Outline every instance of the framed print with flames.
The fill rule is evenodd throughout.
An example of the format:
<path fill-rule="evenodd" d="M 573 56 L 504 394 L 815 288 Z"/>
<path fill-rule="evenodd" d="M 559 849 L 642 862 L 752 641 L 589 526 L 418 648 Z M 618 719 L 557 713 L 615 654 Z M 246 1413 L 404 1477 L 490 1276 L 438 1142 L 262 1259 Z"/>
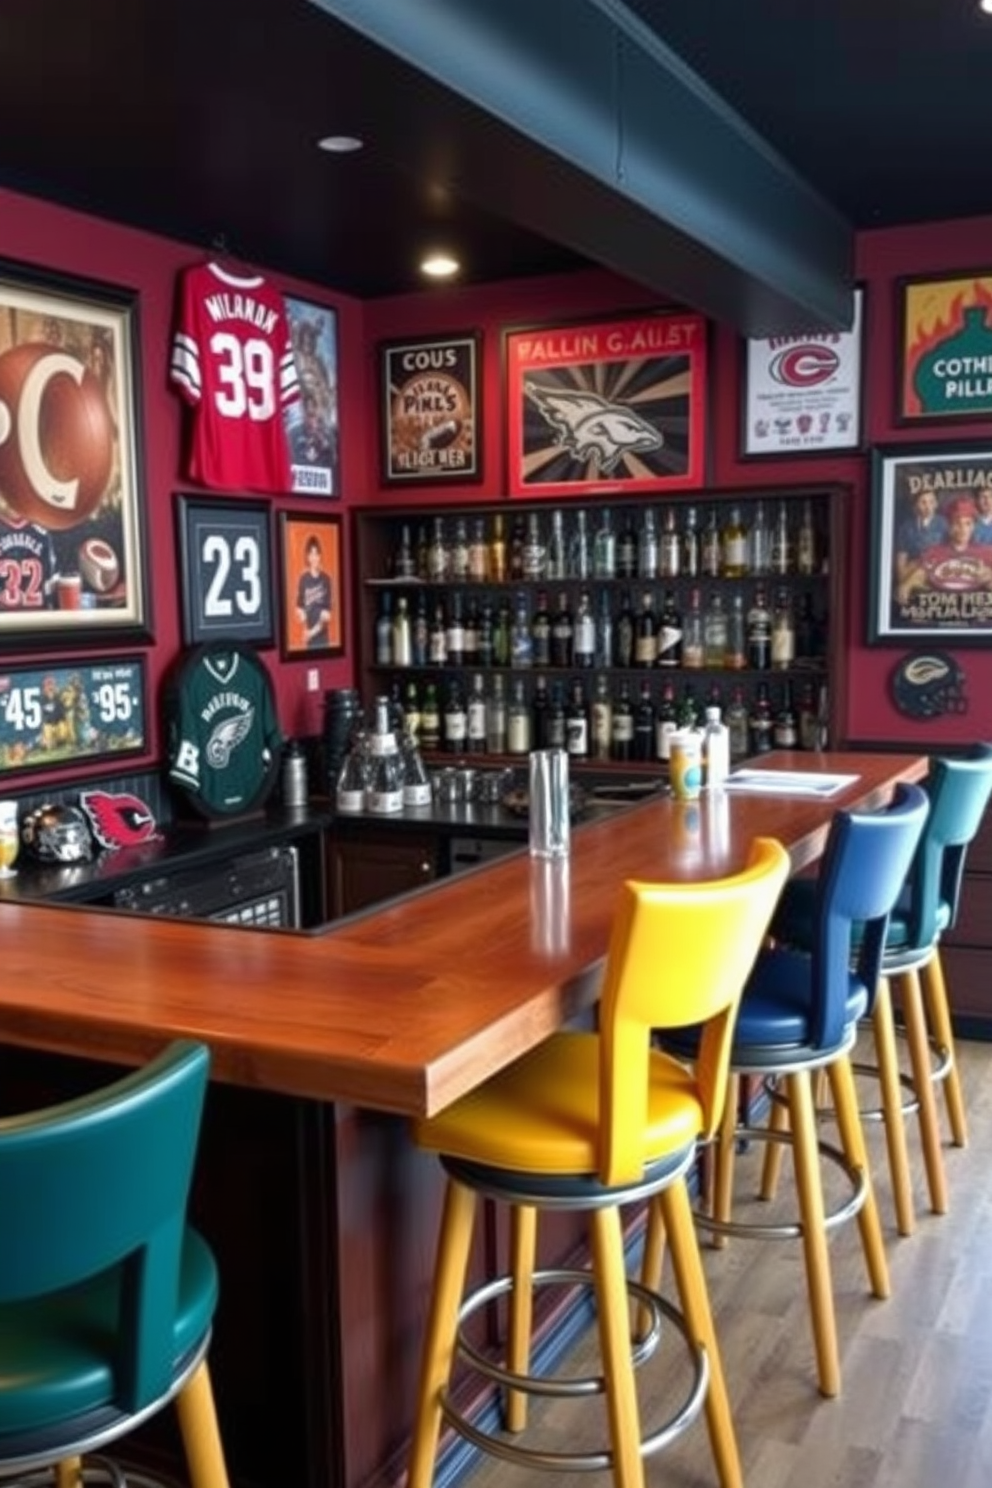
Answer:
<path fill-rule="evenodd" d="M 618 320 L 506 331 L 504 341 L 508 446 L 508 491 L 512 497 L 557 497 L 615 491 L 622 495 L 696 488 L 703 484 L 705 473 L 707 324 L 702 316 L 654 313 Z"/>
<path fill-rule="evenodd" d="M 967 272 L 917 277 L 898 281 L 899 368 L 896 383 L 897 393 L 896 422 L 902 425 L 989 419 L 992 410 L 992 268 Z"/>

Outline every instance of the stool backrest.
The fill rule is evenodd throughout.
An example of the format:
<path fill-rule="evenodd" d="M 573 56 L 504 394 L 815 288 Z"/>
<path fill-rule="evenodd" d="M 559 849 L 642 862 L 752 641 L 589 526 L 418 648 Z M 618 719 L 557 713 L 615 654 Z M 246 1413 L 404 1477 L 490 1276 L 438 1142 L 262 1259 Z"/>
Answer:
<path fill-rule="evenodd" d="M 209 1052 L 201 1045 L 179 1040 L 140 1070 L 99 1091 L 44 1110 L 0 1119 L 0 1303 L 40 1298 L 121 1266 L 120 1337 L 117 1341 L 121 1404 L 133 1412 L 162 1394 L 170 1381 L 185 1213 L 209 1068 Z"/>
<path fill-rule="evenodd" d="M 940 930 L 952 927 L 956 920 L 967 849 L 977 833 L 992 792 L 992 745 L 982 743 L 974 746 L 963 756 L 932 759 L 927 785 L 931 805 L 930 814 L 910 872 L 908 930 L 910 946 L 922 948 L 933 943 Z"/>
<path fill-rule="evenodd" d="M 726 1091 L 733 1028 L 742 990 L 789 871 L 788 853 L 776 840 L 755 839 L 747 868 L 738 875 L 707 882 L 662 884 L 625 882 L 614 919 L 599 1009 L 600 1049 L 600 1176 L 608 1185 L 635 1178 L 642 1172 L 652 1029 L 702 1025 L 700 1052 L 694 1068 L 702 1114 L 701 1134 L 711 1135 L 721 1118 Z"/>
<path fill-rule="evenodd" d="M 818 877 L 814 910 L 812 970 L 814 996 L 811 1041 L 816 1047 L 832 1047 L 842 1040 L 846 1026 L 850 968 L 855 946 L 857 975 L 872 995 L 878 978 L 889 918 L 904 884 L 928 817 L 929 801 L 925 791 L 917 785 L 897 785 L 891 805 L 879 812 L 837 811 L 832 821 Z M 855 936 L 855 922 L 863 922 Z"/>

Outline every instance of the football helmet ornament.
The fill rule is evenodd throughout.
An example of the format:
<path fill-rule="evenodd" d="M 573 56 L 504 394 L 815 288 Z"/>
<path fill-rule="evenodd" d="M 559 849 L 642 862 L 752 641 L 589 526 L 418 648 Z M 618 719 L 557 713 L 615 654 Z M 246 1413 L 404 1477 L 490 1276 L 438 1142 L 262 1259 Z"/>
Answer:
<path fill-rule="evenodd" d="M 73 864 L 90 860 L 92 856 L 92 841 L 85 816 L 76 806 L 46 803 L 27 814 L 22 823 L 21 834 L 25 847 L 40 861 Z"/>
<path fill-rule="evenodd" d="M 953 656 L 943 650 L 909 655 L 897 664 L 891 676 L 891 691 L 896 706 L 903 715 L 918 719 L 932 719 L 951 714 L 962 715 L 968 712 L 968 701 L 965 691 L 966 678 L 963 669 Z"/>

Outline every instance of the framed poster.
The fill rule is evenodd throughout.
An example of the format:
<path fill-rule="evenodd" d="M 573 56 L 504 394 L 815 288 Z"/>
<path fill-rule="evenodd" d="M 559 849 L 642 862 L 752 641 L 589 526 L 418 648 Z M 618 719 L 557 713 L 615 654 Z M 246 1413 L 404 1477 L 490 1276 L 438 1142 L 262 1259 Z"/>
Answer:
<path fill-rule="evenodd" d="M 130 291 L 0 262 L 0 505 L 0 642 L 51 649 L 149 639 L 149 606 L 143 536 L 143 483 L 138 416 L 138 344 L 136 296 Z"/>
<path fill-rule="evenodd" d="M 327 498 L 340 496 L 337 325 L 335 310 L 286 295 L 284 299 L 301 396 L 284 410 L 284 424 L 291 465 L 292 490 L 295 494 Z"/>
<path fill-rule="evenodd" d="M 743 343 L 741 457 L 790 456 L 860 449 L 862 438 L 862 358 L 864 307 L 864 289 L 854 288 L 854 316 L 851 331 L 746 339 Z"/>
<path fill-rule="evenodd" d="M 897 280 L 897 325 L 899 329 L 896 422 L 902 424 L 991 418 L 992 414 L 992 292 L 992 268 L 965 272 Z"/>
<path fill-rule="evenodd" d="M 706 323 L 699 315 L 648 314 L 634 318 L 585 324 L 507 331 L 504 344 L 509 495 L 520 497 L 557 497 L 615 491 L 624 495 L 693 488 L 703 484 L 705 463 Z"/>
<path fill-rule="evenodd" d="M 481 480 L 481 416 L 478 373 L 481 336 L 473 331 L 448 335 L 382 343 L 379 348 L 381 424 L 382 479 L 385 484 L 406 485 L 416 482 L 469 482 Z"/>
<path fill-rule="evenodd" d="M 279 515 L 281 595 L 280 650 L 285 659 L 339 655 L 344 651 L 344 605 L 341 518 L 300 512 L 283 511 Z"/>
<path fill-rule="evenodd" d="M 177 499 L 179 558 L 184 643 L 191 646 L 211 639 L 246 640 L 262 648 L 273 644 L 272 566 L 269 506 L 263 501 L 227 497 L 222 501 L 181 494 Z"/>
<path fill-rule="evenodd" d="M 930 641 L 939 638 L 947 645 L 988 645 L 992 630 L 992 444 L 970 450 L 947 444 L 927 449 L 909 445 L 873 450 L 868 642 L 900 645 L 911 639 Z"/>
<path fill-rule="evenodd" d="M 142 658 L 116 656 L 101 660 L 0 665 L 0 773 L 51 769 L 73 763 L 88 763 L 140 753 L 147 749 L 145 664 Z"/>

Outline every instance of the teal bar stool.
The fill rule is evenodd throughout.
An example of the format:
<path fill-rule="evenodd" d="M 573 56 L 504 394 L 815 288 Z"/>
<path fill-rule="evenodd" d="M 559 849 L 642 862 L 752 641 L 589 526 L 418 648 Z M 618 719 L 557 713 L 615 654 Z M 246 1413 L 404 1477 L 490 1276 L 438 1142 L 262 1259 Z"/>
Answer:
<path fill-rule="evenodd" d="M 229 1488 L 206 1359 L 218 1291 L 216 1266 L 206 1243 L 187 1225 L 185 1215 L 210 1061 L 205 1047 L 181 1040 L 144 1067 L 102 1090 L 49 1109 L 0 1119 L 0 1480 L 6 1485 L 43 1481 L 48 1468 L 60 1488 L 103 1479 L 114 1485 L 128 1482 L 115 1462 L 97 1457 L 84 1468 L 83 1457 L 119 1439 L 175 1399 L 192 1488 Z"/>

